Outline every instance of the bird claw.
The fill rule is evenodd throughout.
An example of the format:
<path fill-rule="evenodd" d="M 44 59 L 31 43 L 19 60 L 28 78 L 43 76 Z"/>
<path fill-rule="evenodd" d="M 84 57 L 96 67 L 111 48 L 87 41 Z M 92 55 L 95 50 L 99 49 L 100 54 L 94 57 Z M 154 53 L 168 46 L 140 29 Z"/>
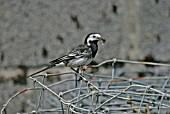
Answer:
<path fill-rule="evenodd" d="M 92 65 L 87 65 L 89 66 L 85 66 L 81 68 L 80 67 L 80 71 L 86 71 L 87 69 L 92 67 Z"/>

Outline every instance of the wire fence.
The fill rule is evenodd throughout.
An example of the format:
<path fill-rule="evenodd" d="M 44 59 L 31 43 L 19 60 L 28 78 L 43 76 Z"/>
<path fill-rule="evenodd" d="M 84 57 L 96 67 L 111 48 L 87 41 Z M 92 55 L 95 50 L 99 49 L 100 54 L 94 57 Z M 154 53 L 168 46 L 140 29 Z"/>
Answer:
<path fill-rule="evenodd" d="M 170 114 L 170 75 L 169 70 L 170 64 L 155 63 L 149 62 L 132 61 L 115 59 L 107 60 L 97 65 L 91 66 L 92 72 L 94 68 L 99 68 L 98 72 L 94 73 L 87 73 L 87 71 L 79 73 L 75 72 L 68 72 L 53 74 L 42 74 L 34 76 L 29 78 L 33 82 L 33 86 L 31 88 L 27 88 L 17 93 L 10 98 L 3 106 L 1 110 L 1 114 L 8 114 L 7 108 L 12 100 L 16 100 L 16 95 L 18 97 L 24 93 L 31 91 L 37 96 L 35 101 L 28 102 L 27 107 L 31 107 L 27 111 L 23 112 L 19 112 L 16 114 L 110 114 L 115 113 L 120 114 L 124 113 L 133 114 Z M 49 78 L 56 77 L 66 77 L 56 82 L 51 82 L 47 81 Z M 105 73 L 100 72 L 105 64 L 109 64 L 111 66 L 107 68 Z M 128 64 L 125 70 L 125 66 L 121 67 L 115 65 L 119 63 Z M 138 75 L 142 73 L 143 77 Z M 138 68 L 138 65 L 143 66 Z M 132 68 L 132 71 L 128 70 Z"/>

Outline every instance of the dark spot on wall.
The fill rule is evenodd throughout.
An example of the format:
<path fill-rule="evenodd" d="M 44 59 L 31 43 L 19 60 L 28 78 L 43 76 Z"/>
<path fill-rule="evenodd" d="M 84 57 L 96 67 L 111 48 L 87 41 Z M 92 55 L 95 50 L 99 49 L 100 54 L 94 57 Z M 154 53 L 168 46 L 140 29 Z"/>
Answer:
<path fill-rule="evenodd" d="M 152 54 L 149 54 L 145 56 L 144 61 L 149 62 L 155 62 L 155 60 Z"/>
<path fill-rule="evenodd" d="M 44 46 L 42 49 L 42 56 L 45 58 L 47 58 L 48 54 L 48 52 L 46 48 Z"/>
<path fill-rule="evenodd" d="M 62 80 L 60 76 L 55 76 L 57 77 L 53 76 L 48 76 L 47 79 L 47 81 L 53 82 L 57 80 L 57 81 L 61 81 Z M 45 73 L 49 74 L 60 73 L 58 72 L 52 72 L 48 71 Z"/>
<path fill-rule="evenodd" d="M 152 54 L 147 54 L 149 55 L 146 55 L 143 61 L 148 62 L 158 62 L 154 57 Z M 155 67 L 152 65 L 144 65 L 147 67 Z"/>
<path fill-rule="evenodd" d="M 64 43 L 64 39 L 61 35 L 57 35 L 56 39 L 59 41 L 61 41 L 59 42 L 63 44 Z"/>
<path fill-rule="evenodd" d="M 13 42 L 15 38 L 13 35 L 10 39 L 11 41 L 12 42 Z"/>
<path fill-rule="evenodd" d="M 141 77 L 145 77 L 146 73 L 144 72 L 138 72 L 138 76 Z"/>
<path fill-rule="evenodd" d="M 112 62 L 111 64 L 110 62 L 102 65 L 104 68 L 108 68 L 112 66 Z"/>
<path fill-rule="evenodd" d="M 160 43 L 161 42 L 161 38 L 160 35 L 156 35 L 157 42 Z"/>
<path fill-rule="evenodd" d="M 133 49 L 134 47 L 131 43 L 130 45 L 130 49 Z"/>
<path fill-rule="evenodd" d="M 117 7 L 114 3 L 112 6 L 112 12 L 115 14 L 117 14 Z"/>
<path fill-rule="evenodd" d="M 155 0 L 155 3 L 158 4 L 159 2 L 159 0 Z"/>
<path fill-rule="evenodd" d="M 25 80 L 26 78 L 25 77 L 21 75 L 17 75 L 17 76 L 12 78 L 14 84 L 26 85 L 26 81 Z"/>
<path fill-rule="evenodd" d="M 24 15 L 25 17 L 29 17 L 29 13 L 28 12 L 24 12 Z"/>
<path fill-rule="evenodd" d="M 1 61 L 5 60 L 4 59 L 4 54 L 5 53 L 1 52 Z"/>
<path fill-rule="evenodd" d="M 5 81 L 4 77 L 0 75 L 0 83 L 4 83 Z"/>
<path fill-rule="evenodd" d="M 82 27 L 80 23 L 77 15 L 71 15 L 71 19 L 75 24 L 77 29 L 81 29 Z"/>
<path fill-rule="evenodd" d="M 0 4 L 3 5 L 4 3 L 4 1 L 0 1 Z"/>
<path fill-rule="evenodd" d="M 115 68 L 120 68 L 124 67 L 125 63 L 121 62 L 123 63 L 119 62 L 116 62 L 115 64 Z"/>
<path fill-rule="evenodd" d="M 23 71 L 23 75 L 20 75 L 20 74 L 13 78 L 12 77 L 13 80 L 14 85 L 15 84 L 26 85 L 27 83 L 27 77 L 26 79 L 27 75 L 27 67 L 22 65 L 19 65 L 18 68 L 19 68 Z"/>

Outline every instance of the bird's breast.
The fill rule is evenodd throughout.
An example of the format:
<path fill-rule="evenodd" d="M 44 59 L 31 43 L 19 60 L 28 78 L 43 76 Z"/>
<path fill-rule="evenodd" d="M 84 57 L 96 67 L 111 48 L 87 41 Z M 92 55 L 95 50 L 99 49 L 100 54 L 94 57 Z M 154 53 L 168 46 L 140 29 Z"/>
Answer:
<path fill-rule="evenodd" d="M 98 50 L 98 46 L 97 43 L 91 43 L 91 47 L 90 45 L 92 52 L 92 57 L 94 58 L 95 57 Z"/>

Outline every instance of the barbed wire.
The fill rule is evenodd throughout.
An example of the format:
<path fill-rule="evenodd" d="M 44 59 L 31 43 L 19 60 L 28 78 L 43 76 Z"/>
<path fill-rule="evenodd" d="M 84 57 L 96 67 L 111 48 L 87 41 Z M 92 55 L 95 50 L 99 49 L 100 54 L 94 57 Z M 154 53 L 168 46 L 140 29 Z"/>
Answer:
<path fill-rule="evenodd" d="M 170 64 L 157 63 L 149 62 L 133 61 L 116 59 L 113 59 L 104 61 L 97 65 L 89 66 L 92 68 L 99 68 L 103 65 L 107 63 L 111 63 L 111 75 L 105 75 L 99 71 L 100 72 L 89 74 L 91 73 L 83 72 L 79 73 L 75 72 L 68 72 L 53 74 L 43 74 L 37 75 L 33 77 L 28 77 L 33 83 L 33 87 L 24 89 L 14 95 L 10 98 L 8 100 L 3 106 L 1 110 L 1 114 L 8 114 L 7 110 L 6 110 L 11 101 L 16 99 L 17 96 L 29 91 L 34 91 L 33 94 L 37 94 L 38 97 L 35 105 L 29 102 L 28 105 L 32 108 L 24 112 L 17 112 L 17 114 L 32 114 L 47 113 L 51 114 L 55 113 L 70 114 L 68 113 L 83 114 L 104 114 L 119 113 L 126 112 L 132 114 L 140 114 L 147 113 L 145 114 L 158 113 L 158 114 L 165 113 L 170 113 L 170 91 L 169 89 L 170 85 L 169 81 L 170 79 L 170 75 L 168 71 L 167 71 L 166 75 L 159 76 L 154 74 L 151 76 L 138 77 L 130 78 L 123 76 L 118 76 L 116 66 L 115 68 L 115 63 L 122 63 L 146 65 L 158 66 L 163 67 L 170 67 Z M 50 83 L 46 80 L 51 77 L 61 77 L 65 75 L 65 79 L 61 80 L 57 82 Z M 79 79 L 72 78 L 74 77 L 72 76 L 79 77 Z M 126 72 L 123 73 L 126 75 Z"/>

